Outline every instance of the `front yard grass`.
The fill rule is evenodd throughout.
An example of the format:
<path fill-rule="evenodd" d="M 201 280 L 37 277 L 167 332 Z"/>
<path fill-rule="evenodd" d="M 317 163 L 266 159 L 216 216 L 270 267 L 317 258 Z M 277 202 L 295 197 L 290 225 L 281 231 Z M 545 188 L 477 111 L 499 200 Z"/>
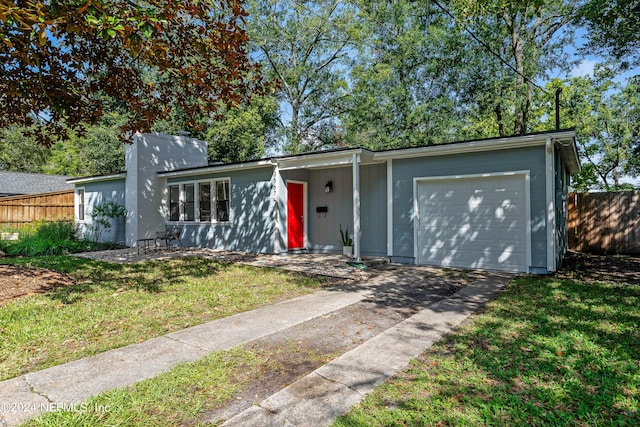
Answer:
<path fill-rule="evenodd" d="M 195 258 L 186 258 L 122 265 L 65 256 L 5 259 L 2 263 L 30 265 L 69 274 L 76 284 L 55 289 L 43 294 L 36 294 L 0 305 L 0 381 L 6 379 L 158 336 L 181 329 L 317 290 L 322 284 L 321 280 L 279 270 L 253 267 Z"/>
<path fill-rule="evenodd" d="M 273 351 L 284 352 L 289 357 L 296 358 L 293 354 L 305 350 L 292 343 L 283 343 L 275 350 L 255 349 L 248 345 L 243 345 L 219 352 L 215 352 L 195 362 L 182 363 L 169 371 L 130 386 L 101 393 L 78 406 L 76 410 L 61 410 L 45 413 L 24 424 L 24 427 L 91 426 L 191 426 L 220 425 L 220 421 L 212 418 L 212 412 L 232 402 L 237 394 L 243 391 L 254 378 L 269 375 L 289 368 L 288 359 L 274 357 Z M 322 354 L 314 351 L 310 354 L 305 352 L 305 356 L 311 358 L 312 363 L 321 361 L 325 362 L 339 354 Z M 255 404 L 262 399 L 257 398 Z"/>
<path fill-rule="evenodd" d="M 521 425 L 640 426 L 640 285 L 636 283 L 587 282 L 570 278 L 523 277 L 515 280 L 499 298 L 488 305 L 484 313 L 471 319 L 458 331 L 435 344 L 397 377 L 379 387 L 348 414 L 336 421 L 335 426 L 371 426 L 484 425 L 512 426 Z"/>
<path fill-rule="evenodd" d="M 62 410 L 46 413 L 28 422 L 24 426 L 109 426 L 164 426 L 187 425 L 205 425 L 206 421 L 196 421 L 202 413 L 220 403 L 231 399 L 247 380 L 259 371 L 262 365 L 268 363 L 266 358 L 241 346 L 230 350 L 213 353 L 194 363 L 184 363 L 154 378 L 127 387 L 104 392 L 80 405 L 78 410 Z"/>

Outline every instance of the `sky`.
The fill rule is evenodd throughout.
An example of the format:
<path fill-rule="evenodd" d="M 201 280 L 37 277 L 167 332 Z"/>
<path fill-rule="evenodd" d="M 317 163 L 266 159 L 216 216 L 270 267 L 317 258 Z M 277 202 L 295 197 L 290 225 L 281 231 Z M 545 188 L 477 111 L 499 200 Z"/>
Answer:
<path fill-rule="evenodd" d="M 558 75 L 553 77 L 565 78 L 570 77 L 579 77 L 593 74 L 594 69 L 597 64 L 605 62 L 604 58 L 598 56 L 592 55 L 583 56 L 578 53 L 578 49 L 582 47 L 586 42 L 585 37 L 584 39 L 585 30 L 581 29 L 578 29 L 575 34 L 575 40 L 574 45 L 566 46 L 565 50 L 572 59 L 579 59 L 580 61 L 577 66 L 574 67 L 568 75 L 558 72 Z M 628 78 L 640 74 L 640 69 L 636 67 L 616 76 L 614 80 L 618 82 L 622 82 Z"/>
<path fill-rule="evenodd" d="M 572 59 L 579 59 L 580 61 L 568 74 L 558 71 L 554 77 L 562 78 L 575 77 L 592 76 L 596 65 L 605 62 L 604 58 L 593 55 L 582 56 L 578 52 L 578 48 L 584 45 L 586 41 L 584 37 L 584 30 L 581 29 L 576 32 L 574 46 L 567 46 L 565 50 Z M 629 78 L 640 74 L 640 68 L 636 67 L 618 75 L 613 80 L 619 83 L 622 83 Z M 635 178 L 624 176 L 619 180 L 623 183 L 629 183 L 633 185 L 637 188 L 640 188 L 640 177 Z"/>

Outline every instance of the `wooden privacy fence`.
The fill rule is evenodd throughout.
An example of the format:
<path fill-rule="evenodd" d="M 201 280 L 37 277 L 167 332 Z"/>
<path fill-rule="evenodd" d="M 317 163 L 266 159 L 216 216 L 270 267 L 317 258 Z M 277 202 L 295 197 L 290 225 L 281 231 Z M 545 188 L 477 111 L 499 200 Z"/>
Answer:
<path fill-rule="evenodd" d="M 568 203 L 569 219 L 569 248 L 583 252 L 640 254 L 640 191 L 624 191 L 626 192 L 592 193 L 569 193 Z"/>
<path fill-rule="evenodd" d="M 74 219 L 74 190 L 67 191 L 30 195 L 0 198 L 0 226 L 14 226 L 19 227 L 28 223 L 40 220 L 44 220 L 49 221 L 63 219 Z"/>

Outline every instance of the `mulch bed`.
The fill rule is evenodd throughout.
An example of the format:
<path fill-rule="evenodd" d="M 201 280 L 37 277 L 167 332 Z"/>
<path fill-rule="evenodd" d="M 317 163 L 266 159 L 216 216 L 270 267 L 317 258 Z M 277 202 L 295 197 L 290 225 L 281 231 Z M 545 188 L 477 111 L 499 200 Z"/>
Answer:
<path fill-rule="evenodd" d="M 603 282 L 617 281 L 619 282 L 640 285 L 640 255 L 595 255 L 571 251 L 566 254 L 561 269 L 556 273 L 556 277 L 573 279 L 588 282 L 598 281 Z"/>
<path fill-rule="evenodd" d="M 74 279 L 68 275 L 41 268 L 24 266 L 6 265 L 0 265 L 0 305 L 10 300 L 38 293 L 43 293 L 61 286 L 67 286 L 75 284 Z"/>

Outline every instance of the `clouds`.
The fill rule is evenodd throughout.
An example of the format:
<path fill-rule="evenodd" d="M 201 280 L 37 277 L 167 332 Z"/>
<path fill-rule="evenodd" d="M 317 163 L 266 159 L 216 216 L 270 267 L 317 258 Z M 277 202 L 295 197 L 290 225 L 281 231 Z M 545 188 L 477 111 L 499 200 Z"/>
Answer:
<path fill-rule="evenodd" d="M 600 62 L 596 59 L 585 59 L 579 63 L 570 73 L 570 77 L 577 77 L 592 76 L 594 71 L 595 66 Z"/>

